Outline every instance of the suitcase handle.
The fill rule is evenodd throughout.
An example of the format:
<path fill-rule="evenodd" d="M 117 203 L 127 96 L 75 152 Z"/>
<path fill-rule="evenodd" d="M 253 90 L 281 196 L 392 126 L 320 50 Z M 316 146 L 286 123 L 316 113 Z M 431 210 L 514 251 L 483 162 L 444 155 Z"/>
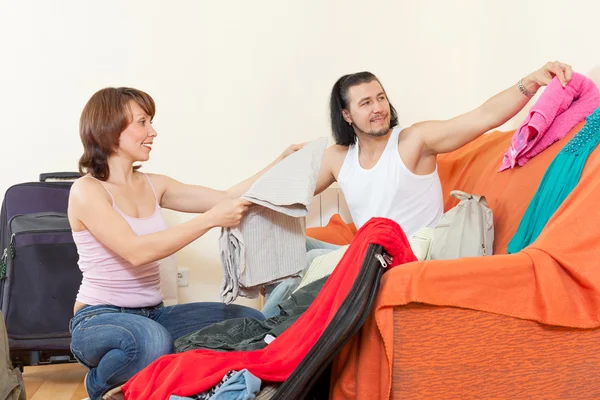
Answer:
<path fill-rule="evenodd" d="M 53 173 L 44 173 L 40 174 L 39 179 L 40 182 L 44 182 L 49 179 L 66 180 L 73 180 L 77 179 L 81 177 L 81 174 L 78 172 L 55 172 Z"/>

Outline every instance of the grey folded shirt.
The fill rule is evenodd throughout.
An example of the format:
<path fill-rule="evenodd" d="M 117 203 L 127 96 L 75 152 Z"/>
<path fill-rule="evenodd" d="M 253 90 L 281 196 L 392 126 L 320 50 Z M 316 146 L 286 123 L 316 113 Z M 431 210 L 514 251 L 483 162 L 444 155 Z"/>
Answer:
<path fill-rule="evenodd" d="M 221 300 L 227 303 L 233 302 L 239 295 L 251 298 L 257 297 L 261 286 L 296 275 L 305 268 L 306 259 L 305 240 L 305 217 L 313 197 L 321 164 L 328 141 L 324 136 L 309 143 L 302 149 L 290 155 L 262 175 L 242 197 L 259 206 L 252 206 L 237 228 L 223 228 L 219 241 L 221 259 L 224 272 L 224 278 L 221 289 Z"/>

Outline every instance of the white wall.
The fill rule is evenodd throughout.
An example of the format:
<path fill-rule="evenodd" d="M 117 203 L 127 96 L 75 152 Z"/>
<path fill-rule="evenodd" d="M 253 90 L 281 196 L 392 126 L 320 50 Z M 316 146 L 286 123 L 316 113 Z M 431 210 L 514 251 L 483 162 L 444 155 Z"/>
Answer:
<path fill-rule="evenodd" d="M 143 170 L 168 174 L 183 181 L 225 189 L 269 163 L 289 144 L 329 134 L 327 103 L 330 87 L 341 74 L 369 69 L 381 78 L 404 126 L 423 119 L 447 118 L 469 110 L 547 61 L 558 59 L 572 64 L 577 71 L 587 74 L 600 65 L 597 22 L 600 9 L 598 1 L 490 0 L 325 1 L 238 0 L 224 1 L 90 1 L 0 0 L 0 194 L 12 183 L 36 179 L 40 171 L 75 170 L 81 148 L 78 136 L 78 117 L 86 101 L 97 90 L 106 86 L 132 86 L 149 92 L 157 102 L 155 126 L 159 134 L 151 158 Z M 217 250 L 218 231 L 213 231 L 179 253 L 179 264 L 190 268 L 191 285 L 181 291 L 181 301 L 216 300 L 221 279 Z M 167 213 L 170 223 L 179 223 L 190 216 Z"/>

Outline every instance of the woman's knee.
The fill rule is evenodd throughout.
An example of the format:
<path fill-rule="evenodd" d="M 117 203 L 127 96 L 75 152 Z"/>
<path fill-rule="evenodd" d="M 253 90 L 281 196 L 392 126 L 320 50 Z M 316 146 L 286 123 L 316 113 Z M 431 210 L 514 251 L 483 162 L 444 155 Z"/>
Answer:
<path fill-rule="evenodd" d="M 228 311 L 233 315 L 226 319 L 233 318 L 254 318 L 260 320 L 264 320 L 265 318 L 263 314 L 260 311 L 250 307 L 235 304 L 231 304 L 226 306 L 230 309 Z"/>
<path fill-rule="evenodd" d="M 235 318 L 254 318 L 262 320 L 264 319 L 263 313 L 253 308 L 236 304 L 226 304 L 218 302 L 205 302 L 203 303 L 196 303 L 208 313 L 214 315 L 215 319 L 212 323 Z"/>
<path fill-rule="evenodd" d="M 113 320 L 110 324 L 95 324 L 95 328 L 87 339 L 87 344 L 81 353 L 76 343 L 72 346 L 75 354 L 80 354 L 87 361 L 83 363 L 91 369 L 86 382 L 90 398 L 100 398 L 106 391 L 115 386 L 124 383 L 137 373 L 163 355 L 173 353 L 173 341 L 166 329 L 150 319 L 135 315 L 123 315 L 118 326 Z"/>
<path fill-rule="evenodd" d="M 219 302 L 199 302 L 195 303 L 188 303 L 166 307 L 161 310 L 153 319 L 165 328 L 170 333 L 173 340 L 204 328 L 215 323 L 221 322 L 228 319 L 252 317 L 263 320 L 265 316 L 259 311 L 251 308 L 238 305 L 229 305 Z"/>
<path fill-rule="evenodd" d="M 90 368 L 97 367 L 100 363 L 110 353 L 110 359 L 123 366 L 136 365 L 146 365 L 163 355 L 173 353 L 173 339 L 167 330 L 159 324 L 145 317 L 123 313 L 119 314 L 99 315 L 83 322 L 73 330 L 72 337 L 71 350 L 78 360 Z"/>
<path fill-rule="evenodd" d="M 148 324 L 146 332 L 141 333 L 135 337 L 137 342 L 136 345 L 137 350 L 136 355 L 137 358 L 136 363 L 140 363 L 144 367 L 148 365 L 155 360 L 164 355 L 173 353 L 174 347 L 173 338 L 166 328 L 151 320 L 147 320 L 153 324 Z"/>

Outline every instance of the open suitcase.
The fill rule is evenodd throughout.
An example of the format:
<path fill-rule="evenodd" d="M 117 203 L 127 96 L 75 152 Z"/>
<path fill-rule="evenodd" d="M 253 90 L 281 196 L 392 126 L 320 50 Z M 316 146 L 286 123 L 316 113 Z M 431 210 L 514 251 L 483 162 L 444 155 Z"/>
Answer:
<path fill-rule="evenodd" d="M 73 313 L 73 306 L 82 276 L 77 264 L 78 256 L 67 217 L 68 199 L 72 180 L 79 177 L 79 173 L 53 173 L 40 175 L 40 182 L 23 183 L 12 186 L 6 191 L 0 215 L 0 250 L 2 254 L 0 261 L 0 307 L 6 323 L 11 357 L 14 365 L 20 367 L 46 363 L 75 361 L 70 350 L 69 322 Z M 47 182 L 51 179 L 59 180 L 55 182 Z"/>
<path fill-rule="evenodd" d="M 291 400 L 324 400 L 329 398 L 329 386 L 332 360 L 353 335 L 357 333 L 365 322 L 372 308 L 383 272 L 391 261 L 382 246 L 370 244 L 368 248 L 359 273 L 351 289 L 337 312 L 319 339 L 286 381 L 282 383 L 272 395 L 260 396 L 256 399 Z"/>

